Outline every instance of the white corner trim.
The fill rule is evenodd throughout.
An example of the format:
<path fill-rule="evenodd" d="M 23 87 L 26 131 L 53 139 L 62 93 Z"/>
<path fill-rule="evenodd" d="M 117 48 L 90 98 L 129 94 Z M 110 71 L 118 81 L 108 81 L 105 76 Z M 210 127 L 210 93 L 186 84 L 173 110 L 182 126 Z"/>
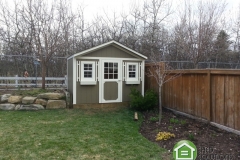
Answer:
<path fill-rule="evenodd" d="M 102 86 L 102 71 L 101 73 L 102 67 L 102 61 L 103 60 L 99 59 L 98 66 L 98 74 L 99 88 L 99 103 L 102 103 L 102 98 L 103 94 L 102 96 L 103 92 L 102 94 L 103 91 Z"/>
<path fill-rule="evenodd" d="M 142 94 L 144 97 L 144 88 L 145 84 L 144 86 L 145 82 L 145 62 L 143 59 L 141 66 L 141 74 L 142 88 Z"/>
<path fill-rule="evenodd" d="M 73 58 L 73 83 L 72 81 L 73 85 L 73 94 L 72 92 L 73 96 L 73 104 L 76 104 L 76 93 L 77 95 L 76 88 L 76 82 L 77 76 L 76 78 L 77 72 L 76 70 L 77 66 L 76 60 L 77 59 Z"/>

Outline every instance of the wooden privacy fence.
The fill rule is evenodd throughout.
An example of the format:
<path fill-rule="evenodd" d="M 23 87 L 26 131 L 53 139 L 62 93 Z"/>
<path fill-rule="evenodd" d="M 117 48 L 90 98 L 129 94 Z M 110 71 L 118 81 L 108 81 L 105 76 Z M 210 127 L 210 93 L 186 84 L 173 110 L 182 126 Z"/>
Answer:
<path fill-rule="evenodd" d="M 233 129 L 240 130 L 240 70 L 231 70 L 209 69 L 203 70 L 184 70 L 182 76 L 176 78 L 164 84 L 162 94 L 163 106 L 172 109 L 180 111 L 197 117 L 202 118 L 208 121 L 213 122 L 229 127 Z M 157 90 L 157 85 L 154 79 L 146 76 L 145 80 L 145 89 L 150 89 L 151 88 Z M 177 69 L 176 71 L 172 72 L 173 74 L 179 72 Z"/>

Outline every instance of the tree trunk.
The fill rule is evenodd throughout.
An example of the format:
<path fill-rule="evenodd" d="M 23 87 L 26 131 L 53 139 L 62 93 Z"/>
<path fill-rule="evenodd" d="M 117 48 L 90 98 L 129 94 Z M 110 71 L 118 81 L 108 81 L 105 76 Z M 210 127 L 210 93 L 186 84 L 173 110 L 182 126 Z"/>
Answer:
<path fill-rule="evenodd" d="M 43 61 L 42 66 L 42 89 L 45 89 L 45 84 L 46 70 L 46 66 L 45 61 Z"/>
<path fill-rule="evenodd" d="M 160 125 L 162 117 L 162 95 L 161 97 L 162 89 L 162 85 L 160 85 L 159 88 L 159 125 Z"/>

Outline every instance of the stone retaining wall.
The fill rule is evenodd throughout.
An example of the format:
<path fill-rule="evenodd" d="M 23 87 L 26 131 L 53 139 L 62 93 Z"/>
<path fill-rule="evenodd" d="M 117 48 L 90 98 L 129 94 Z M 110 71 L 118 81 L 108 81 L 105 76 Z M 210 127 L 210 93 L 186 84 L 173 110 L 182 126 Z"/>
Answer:
<path fill-rule="evenodd" d="M 5 94 L 0 96 L 0 110 L 38 110 L 49 109 L 68 108 L 69 106 L 69 96 L 68 98 L 69 93 L 64 91 L 64 93 L 44 93 L 40 94 L 35 97 L 29 96 L 18 96 L 9 94 Z"/>

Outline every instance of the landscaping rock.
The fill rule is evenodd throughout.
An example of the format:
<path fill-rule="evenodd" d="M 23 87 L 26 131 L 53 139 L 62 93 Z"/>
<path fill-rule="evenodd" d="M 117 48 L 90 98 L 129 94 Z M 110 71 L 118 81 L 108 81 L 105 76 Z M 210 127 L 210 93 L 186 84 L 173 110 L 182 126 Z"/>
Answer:
<path fill-rule="evenodd" d="M 9 101 L 8 100 L 11 95 L 12 94 L 3 94 L 0 99 L 1 103 L 5 103 Z"/>
<path fill-rule="evenodd" d="M 43 106 L 46 106 L 47 105 L 47 101 L 43 99 L 36 99 L 35 104 L 39 104 Z"/>
<path fill-rule="evenodd" d="M 38 99 L 42 99 L 55 100 L 59 100 L 64 98 L 66 96 L 62 93 L 41 93 L 43 94 L 39 94 L 37 97 Z"/>
<path fill-rule="evenodd" d="M 13 104 L 0 104 L 0 110 L 14 110 L 15 109 L 15 105 Z"/>
<path fill-rule="evenodd" d="M 16 106 L 15 110 L 42 110 L 45 108 L 41 105 L 37 104 L 23 105 L 20 105 L 20 104 Z"/>
<path fill-rule="evenodd" d="M 38 97 L 25 97 L 22 99 L 22 103 L 25 104 L 30 104 L 34 103 L 37 98 Z"/>
<path fill-rule="evenodd" d="M 23 102 L 22 101 L 22 96 L 11 96 L 8 98 L 8 102 L 14 104 Z"/>
<path fill-rule="evenodd" d="M 53 109 L 62 108 L 66 108 L 66 102 L 63 100 L 48 100 L 47 104 L 46 109 Z"/>
<path fill-rule="evenodd" d="M 71 100 L 71 94 L 65 90 L 63 90 L 64 94 L 65 94 L 66 102 L 66 108 L 68 108 L 72 107 Z"/>

